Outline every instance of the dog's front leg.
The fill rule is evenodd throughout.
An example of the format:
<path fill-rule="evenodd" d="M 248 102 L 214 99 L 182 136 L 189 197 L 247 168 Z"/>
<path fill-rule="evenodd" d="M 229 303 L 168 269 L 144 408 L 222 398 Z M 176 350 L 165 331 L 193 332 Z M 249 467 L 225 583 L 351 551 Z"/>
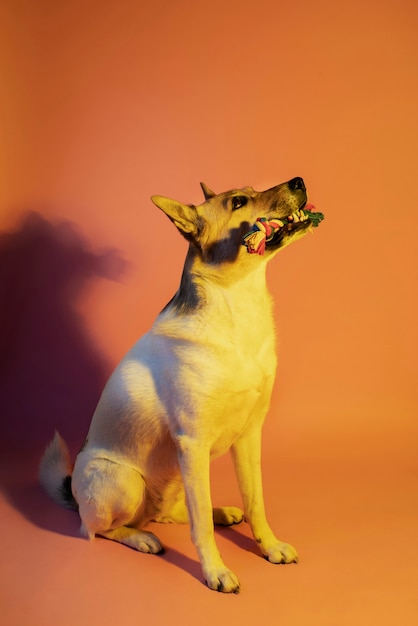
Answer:
<path fill-rule="evenodd" d="M 210 489 L 210 450 L 203 446 L 200 440 L 185 436 L 179 436 L 177 440 L 179 461 L 186 494 L 186 499 L 191 527 L 191 536 L 199 557 L 204 577 L 209 588 L 227 593 L 239 593 L 239 582 L 236 576 L 224 564 L 215 543 L 213 516 Z"/>
<path fill-rule="evenodd" d="M 298 561 L 297 553 L 293 546 L 279 541 L 275 536 L 266 519 L 263 492 L 261 470 L 261 429 L 257 428 L 248 433 L 237 441 L 232 448 L 232 455 L 243 500 L 245 518 L 250 524 L 254 537 L 266 559 L 273 563 L 289 563 Z"/>

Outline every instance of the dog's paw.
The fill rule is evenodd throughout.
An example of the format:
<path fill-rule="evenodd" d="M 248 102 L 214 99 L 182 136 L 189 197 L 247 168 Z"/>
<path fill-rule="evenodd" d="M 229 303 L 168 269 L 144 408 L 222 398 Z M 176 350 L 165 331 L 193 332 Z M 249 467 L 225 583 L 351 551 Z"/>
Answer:
<path fill-rule="evenodd" d="M 136 549 L 141 552 L 152 554 L 161 554 L 165 552 L 165 550 L 159 539 L 153 534 L 149 532 L 142 531 L 135 537 Z"/>
<path fill-rule="evenodd" d="M 239 593 L 240 589 L 240 584 L 238 579 L 234 573 L 224 567 L 224 568 L 205 574 L 206 583 L 210 589 L 225 593 Z"/>
<path fill-rule="evenodd" d="M 242 510 L 236 507 L 231 506 L 229 507 L 213 508 L 213 514 L 214 524 L 219 525 L 228 526 L 241 523 L 244 518 L 244 514 Z"/>
<path fill-rule="evenodd" d="M 142 553 L 157 554 L 162 554 L 165 550 L 159 539 L 153 533 L 128 527 L 123 526 L 109 531 L 97 533 L 101 536 L 123 544 Z"/>
<path fill-rule="evenodd" d="M 298 555 L 294 547 L 289 544 L 279 542 L 269 549 L 268 549 L 264 555 L 266 559 L 270 562 L 274 564 L 281 564 L 298 563 Z"/>

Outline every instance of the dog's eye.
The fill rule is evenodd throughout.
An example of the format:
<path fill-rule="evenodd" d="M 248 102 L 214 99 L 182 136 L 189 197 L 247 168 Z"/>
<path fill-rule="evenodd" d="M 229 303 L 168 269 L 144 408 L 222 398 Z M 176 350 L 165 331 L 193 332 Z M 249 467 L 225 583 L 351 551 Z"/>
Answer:
<path fill-rule="evenodd" d="M 232 199 L 232 210 L 236 210 L 247 204 L 248 200 L 248 198 L 244 196 L 233 196 Z"/>

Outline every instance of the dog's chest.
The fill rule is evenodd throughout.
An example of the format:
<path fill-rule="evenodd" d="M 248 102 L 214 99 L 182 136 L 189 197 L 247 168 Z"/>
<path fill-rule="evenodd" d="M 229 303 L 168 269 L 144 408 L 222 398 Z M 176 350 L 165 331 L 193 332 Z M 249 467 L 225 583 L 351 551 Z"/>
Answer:
<path fill-rule="evenodd" d="M 185 396 L 192 395 L 194 404 L 200 414 L 204 412 L 218 430 L 240 430 L 250 417 L 257 406 L 268 405 L 276 368 L 275 335 L 269 309 L 255 307 L 251 310 L 235 310 L 233 316 L 220 308 L 201 320 L 195 320 L 192 326 L 187 323 L 183 330 L 169 341 L 171 355 L 176 354 L 175 366 L 170 368 L 171 373 L 170 377 L 177 387 L 182 389 Z"/>
<path fill-rule="evenodd" d="M 219 372 L 215 377 L 216 383 L 216 395 L 209 398 L 212 403 L 212 410 L 210 415 L 202 408 L 211 424 L 211 432 L 213 436 L 211 447 L 211 456 L 217 456 L 224 453 L 243 432 L 253 425 L 262 423 L 269 405 L 271 392 L 275 376 L 276 362 L 274 343 L 265 338 L 255 345 L 242 344 L 224 352 L 223 360 L 218 362 Z"/>
<path fill-rule="evenodd" d="M 159 385 L 162 391 L 164 407 L 169 407 L 168 419 L 175 431 L 189 432 L 198 427 L 207 433 L 203 436 L 213 443 L 212 452 L 216 454 L 229 447 L 234 439 L 242 433 L 254 419 L 264 419 L 269 403 L 276 367 L 275 337 L 270 298 L 266 290 L 259 287 L 257 295 L 251 282 L 244 290 L 215 290 L 207 295 L 207 306 L 192 315 L 175 315 L 170 311 L 164 312 L 156 322 L 151 332 L 142 344 L 140 352 L 144 357 L 144 350 L 149 356 L 148 362 L 164 383 Z"/>
<path fill-rule="evenodd" d="M 207 338 L 208 343 L 218 347 L 218 362 L 225 371 L 225 375 L 239 387 L 252 388 L 262 383 L 264 378 L 274 375 L 276 363 L 275 337 L 270 300 L 267 296 L 249 304 L 236 298 L 232 311 L 227 307 L 221 308 L 212 316 Z"/>
<path fill-rule="evenodd" d="M 275 339 L 272 329 L 258 328 L 254 325 L 247 328 L 231 330 L 231 336 L 225 340 L 224 344 L 218 346 L 217 365 L 223 372 L 223 376 L 229 383 L 232 389 L 240 390 L 260 388 L 264 385 L 266 378 L 274 376 L 276 364 Z"/>
<path fill-rule="evenodd" d="M 225 396 L 229 396 L 230 409 L 240 414 L 245 414 L 247 410 L 251 410 L 253 404 L 263 399 L 270 394 L 271 382 L 274 378 L 276 367 L 276 357 L 274 337 L 272 333 L 265 334 L 254 331 L 246 334 L 244 338 L 240 337 L 238 341 L 232 341 L 228 348 L 223 350 L 217 365 L 222 373 L 221 385 Z"/>

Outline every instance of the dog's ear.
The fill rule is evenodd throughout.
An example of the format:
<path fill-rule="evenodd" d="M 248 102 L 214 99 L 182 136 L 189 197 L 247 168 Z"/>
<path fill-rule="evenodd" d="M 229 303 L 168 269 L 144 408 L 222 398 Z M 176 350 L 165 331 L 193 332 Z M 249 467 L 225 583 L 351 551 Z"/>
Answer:
<path fill-rule="evenodd" d="M 156 206 L 162 210 L 182 233 L 187 236 L 196 236 L 198 232 L 198 218 L 195 205 L 185 205 L 179 202 L 162 196 L 154 195 L 151 199 Z"/>
<path fill-rule="evenodd" d="M 205 183 L 201 182 L 200 185 L 204 194 L 205 200 L 208 200 L 216 195 L 216 193 L 211 190 Z"/>

